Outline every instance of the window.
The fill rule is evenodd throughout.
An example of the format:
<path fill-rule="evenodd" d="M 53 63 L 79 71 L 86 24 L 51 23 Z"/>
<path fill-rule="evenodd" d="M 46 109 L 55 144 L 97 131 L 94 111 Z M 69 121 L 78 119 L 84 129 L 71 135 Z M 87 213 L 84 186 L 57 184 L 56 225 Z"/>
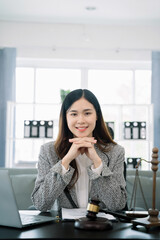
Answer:
<path fill-rule="evenodd" d="M 34 69 L 32 68 L 17 68 L 16 71 L 16 102 L 33 103 L 34 101 Z"/>
<path fill-rule="evenodd" d="M 89 70 L 88 77 L 88 86 L 91 91 L 96 95 L 99 100 L 101 104 L 150 104 L 151 102 L 151 71 L 149 70 L 134 70 L 136 71 L 130 70 Z"/>
<path fill-rule="evenodd" d="M 133 73 L 132 71 L 122 70 L 89 70 L 88 79 L 88 85 L 90 90 L 96 95 L 99 100 L 101 104 L 125 104 L 127 101 L 128 105 L 133 103 Z"/>
<path fill-rule="evenodd" d="M 38 139 L 35 142 L 33 138 L 28 139 L 24 139 L 24 120 L 54 120 L 54 139 L 57 135 L 58 129 L 58 119 L 60 110 L 61 98 L 60 91 L 61 89 L 68 90 L 72 90 L 81 87 L 81 73 L 80 69 L 62 69 L 40 68 L 29 68 L 17 67 L 16 72 L 16 99 L 15 116 L 13 117 L 15 120 L 15 125 L 12 138 L 14 140 L 12 145 L 14 157 L 14 165 L 34 164 L 37 160 L 40 147 L 43 143 L 52 140 L 50 139 Z"/>
<path fill-rule="evenodd" d="M 36 72 L 36 77 L 35 96 L 35 102 L 38 103 L 59 103 L 61 102 L 60 95 L 60 89 L 71 90 L 78 88 L 80 88 L 81 74 L 80 70 L 70 69 L 37 69 Z"/>
<path fill-rule="evenodd" d="M 136 70 L 135 73 L 135 103 L 138 104 L 150 104 L 151 102 L 151 71 L 149 70 Z"/>

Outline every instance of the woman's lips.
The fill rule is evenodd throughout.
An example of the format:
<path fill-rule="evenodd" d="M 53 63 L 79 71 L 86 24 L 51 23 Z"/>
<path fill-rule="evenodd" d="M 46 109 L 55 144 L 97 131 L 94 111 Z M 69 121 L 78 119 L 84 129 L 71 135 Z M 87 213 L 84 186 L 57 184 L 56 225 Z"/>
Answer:
<path fill-rule="evenodd" d="M 77 128 L 78 131 L 83 132 L 88 128 L 86 127 L 82 127 L 84 128 Z"/>

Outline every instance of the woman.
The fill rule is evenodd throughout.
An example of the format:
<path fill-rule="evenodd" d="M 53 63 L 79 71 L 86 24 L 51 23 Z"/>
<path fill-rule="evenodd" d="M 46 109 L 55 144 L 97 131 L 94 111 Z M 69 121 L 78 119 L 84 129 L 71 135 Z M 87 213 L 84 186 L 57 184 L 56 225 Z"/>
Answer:
<path fill-rule="evenodd" d="M 111 137 L 104 121 L 99 103 L 93 93 L 88 90 L 77 89 L 69 93 L 63 102 L 61 109 L 59 123 L 59 131 L 58 136 L 55 142 L 50 142 L 42 145 L 40 152 L 38 166 L 38 174 L 32 196 L 32 200 L 36 208 L 42 211 L 44 211 L 52 209 L 54 202 L 57 200 L 59 207 L 72 208 L 73 206 L 66 196 L 66 190 L 67 188 L 73 201 L 77 207 L 87 207 L 88 199 L 98 199 L 100 202 L 100 207 L 106 209 L 114 211 L 124 209 L 126 202 L 126 195 L 125 186 L 126 186 L 123 173 L 124 159 L 124 148 L 114 142 Z"/>

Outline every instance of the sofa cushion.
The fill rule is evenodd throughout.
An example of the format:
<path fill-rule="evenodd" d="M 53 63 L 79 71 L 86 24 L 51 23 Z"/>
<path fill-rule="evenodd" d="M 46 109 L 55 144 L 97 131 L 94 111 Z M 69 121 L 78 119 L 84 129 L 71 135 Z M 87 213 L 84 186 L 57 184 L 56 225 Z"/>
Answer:
<path fill-rule="evenodd" d="M 33 190 L 35 182 L 36 176 L 38 175 L 34 174 L 21 174 L 17 175 L 10 175 L 16 199 L 18 207 L 19 210 L 28 209 L 28 207 L 32 205 L 33 204 L 31 200 L 31 194 Z"/>

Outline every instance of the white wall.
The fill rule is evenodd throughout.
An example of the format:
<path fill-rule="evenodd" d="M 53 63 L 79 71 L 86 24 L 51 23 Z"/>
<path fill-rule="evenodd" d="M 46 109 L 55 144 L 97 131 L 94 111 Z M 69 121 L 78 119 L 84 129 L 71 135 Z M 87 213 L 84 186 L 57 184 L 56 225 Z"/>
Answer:
<path fill-rule="evenodd" d="M 0 48 L 7 47 L 17 47 L 17 57 L 22 58 L 41 58 L 64 59 L 80 59 L 103 60 L 140 60 L 151 61 L 151 50 L 160 50 L 160 25 L 141 25 L 137 26 L 133 25 L 112 25 L 100 25 L 66 24 L 49 24 L 33 23 L 11 22 L 0 22 Z"/>

